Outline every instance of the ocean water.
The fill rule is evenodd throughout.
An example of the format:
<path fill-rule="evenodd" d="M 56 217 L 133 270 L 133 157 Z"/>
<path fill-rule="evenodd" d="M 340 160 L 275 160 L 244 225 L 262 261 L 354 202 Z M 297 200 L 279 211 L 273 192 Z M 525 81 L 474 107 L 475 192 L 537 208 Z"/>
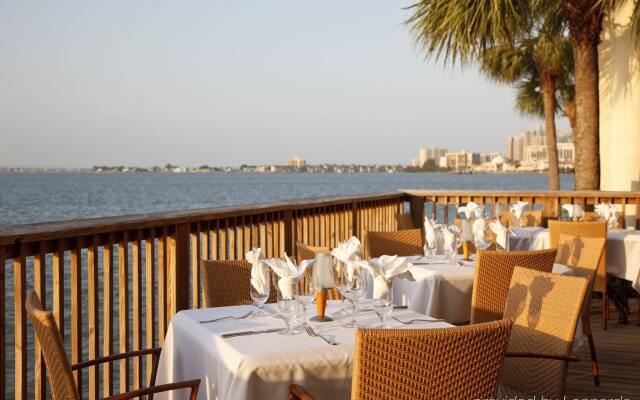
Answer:
<path fill-rule="evenodd" d="M 182 210 L 267 202 L 279 200 L 375 193 L 405 189 L 529 190 L 543 190 L 547 188 L 547 176 L 543 174 L 506 174 L 460 175 L 444 173 L 411 173 L 309 174 L 303 173 L 289 174 L 221 173 L 197 174 L 131 173 L 123 174 L 70 173 L 0 173 L 0 225 L 16 224 L 144 213 L 161 211 Z M 566 174 L 561 176 L 561 188 L 570 190 L 574 188 L 573 175 Z"/>

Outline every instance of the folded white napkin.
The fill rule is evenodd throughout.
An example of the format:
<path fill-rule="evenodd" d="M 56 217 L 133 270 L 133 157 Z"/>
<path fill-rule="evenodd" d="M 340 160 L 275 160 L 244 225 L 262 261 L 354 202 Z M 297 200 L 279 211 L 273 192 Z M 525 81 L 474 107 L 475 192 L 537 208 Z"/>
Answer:
<path fill-rule="evenodd" d="M 246 253 L 244 258 L 252 265 L 251 272 L 251 276 L 250 280 L 251 284 L 256 290 L 258 292 L 263 295 L 268 295 L 269 293 L 270 278 L 269 267 L 263 263 L 263 260 L 261 248 L 253 248 L 253 250 Z"/>
<path fill-rule="evenodd" d="M 284 299 L 292 299 L 293 297 L 294 291 L 298 281 L 308 267 L 313 264 L 314 260 L 303 260 L 297 267 L 285 253 L 284 260 L 275 258 L 264 260 L 278 276 L 280 278 L 278 282 L 278 287 Z"/>
<path fill-rule="evenodd" d="M 393 277 L 408 271 L 414 266 L 410 263 L 408 263 L 404 257 L 383 255 L 381 257 L 368 261 L 358 261 L 357 264 L 368 271 L 373 276 L 373 298 L 378 299 L 385 295 L 389 290 L 390 283 Z"/>
<path fill-rule="evenodd" d="M 617 206 L 612 204 L 606 204 L 602 203 L 594 206 L 594 210 L 600 217 L 608 222 L 608 227 L 615 227 L 617 223 L 618 219 L 618 214 L 619 210 Z"/>
<path fill-rule="evenodd" d="M 510 205 L 510 211 L 519 219 L 521 218 L 524 212 L 528 206 L 528 202 L 521 201 L 517 201 L 519 202 Z"/>
<path fill-rule="evenodd" d="M 362 259 L 362 253 L 361 244 L 358 238 L 353 236 L 347 240 L 342 242 L 335 248 L 331 251 L 331 255 L 340 261 L 347 263 L 353 261 Z"/>
<path fill-rule="evenodd" d="M 569 218 L 581 218 L 584 216 L 584 212 L 582 208 L 579 204 L 562 204 L 562 209 L 566 210 L 568 214 Z"/>
<path fill-rule="evenodd" d="M 424 220 L 425 242 L 428 248 L 437 248 L 437 240 L 435 228 L 435 221 L 433 221 L 427 217 L 425 217 Z"/>
<path fill-rule="evenodd" d="M 453 249 L 454 244 L 455 240 L 455 234 L 452 230 L 452 229 L 457 227 L 449 227 L 443 226 L 442 228 L 443 240 L 443 248 L 445 252 L 452 251 Z"/>
<path fill-rule="evenodd" d="M 476 218 L 482 218 L 482 207 L 478 204 L 472 201 L 470 202 L 469 202 L 464 206 L 458 208 L 458 214 L 460 214 L 464 213 L 467 219 Z"/>
<path fill-rule="evenodd" d="M 499 219 L 494 220 L 496 221 L 489 223 L 489 227 L 496 236 L 496 243 L 502 247 L 503 249 L 508 250 L 507 237 L 511 234 L 510 230 L 501 223 Z"/>
<path fill-rule="evenodd" d="M 480 218 L 475 220 L 474 219 L 472 226 L 473 238 L 474 242 L 478 242 L 484 240 L 485 238 L 485 223 L 484 219 Z"/>

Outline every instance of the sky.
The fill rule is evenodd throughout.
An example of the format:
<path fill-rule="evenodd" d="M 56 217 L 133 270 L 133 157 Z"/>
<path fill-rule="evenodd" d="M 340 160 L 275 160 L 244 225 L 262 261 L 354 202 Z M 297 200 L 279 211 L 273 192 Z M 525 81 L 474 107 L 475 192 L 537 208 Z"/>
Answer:
<path fill-rule="evenodd" d="M 403 23 L 412 0 L 241 1 L 199 0 L 134 0 L 93 1 L 1 0 L 0 5 L 0 166 L 89 167 L 96 165 L 200 165 L 281 164 L 293 155 L 304 158 L 310 163 L 353 163 L 408 164 L 422 145 L 483 152 L 506 151 L 506 137 L 537 126 L 541 121 L 520 116 L 513 108 L 513 89 L 488 81 L 473 67 L 463 69 L 425 59 Z M 568 130 L 567 120 L 558 118 L 558 128 Z"/>

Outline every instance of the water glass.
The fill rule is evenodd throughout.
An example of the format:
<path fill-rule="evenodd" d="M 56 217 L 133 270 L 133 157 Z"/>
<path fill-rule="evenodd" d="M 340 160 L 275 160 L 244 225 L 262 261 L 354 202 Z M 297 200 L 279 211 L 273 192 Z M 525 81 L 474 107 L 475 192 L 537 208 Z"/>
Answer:
<path fill-rule="evenodd" d="M 290 298 L 283 296 L 282 292 L 278 289 L 277 298 L 277 308 L 279 316 L 285 321 L 286 326 L 286 330 L 281 333 L 287 335 L 295 335 L 301 333 L 299 330 L 293 328 L 292 323 L 295 319 L 298 313 L 299 309 L 299 301 L 297 293 L 294 293 Z"/>
<path fill-rule="evenodd" d="M 390 282 L 389 284 L 389 290 L 384 294 L 378 298 L 373 298 L 373 310 L 378 316 L 380 320 L 380 328 L 388 328 L 385 324 L 386 320 L 391 314 L 393 310 L 393 290 Z"/>
<path fill-rule="evenodd" d="M 333 317 L 345 317 L 350 315 L 350 311 L 347 309 L 347 305 L 344 303 L 346 298 L 345 294 L 342 289 L 342 284 L 343 272 L 347 267 L 346 263 L 334 258 L 334 271 L 335 287 L 340 293 L 342 297 L 342 306 L 338 312 L 332 314 Z"/>
<path fill-rule="evenodd" d="M 253 284 L 250 283 L 250 295 L 252 299 L 253 305 L 258 309 L 253 312 L 252 316 L 257 317 L 271 315 L 265 311 L 264 311 L 263 307 L 269 296 L 270 286 L 268 283 L 269 282 L 267 279 L 267 283 L 264 288 L 265 293 L 260 292 L 255 288 Z"/>
<path fill-rule="evenodd" d="M 313 277 L 313 264 L 307 268 L 304 275 L 299 279 L 298 286 L 298 298 L 302 306 L 303 318 L 304 323 L 308 323 L 307 313 L 309 305 L 312 303 L 315 297 L 316 290 L 315 283 Z"/>
<path fill-rule="evenodd" d="M 349 320 L 342 326 L 347 327 L 356 327 L 357 325 L 355 318 L 358 308 L 358 303 L 366 295 L 366 280 L 364 270 L 360 267 L 354 264 L 353 263 L 352 268 L 344 268 L 341 275 L 341 292 L 346 300 L 351 304 Z"/>

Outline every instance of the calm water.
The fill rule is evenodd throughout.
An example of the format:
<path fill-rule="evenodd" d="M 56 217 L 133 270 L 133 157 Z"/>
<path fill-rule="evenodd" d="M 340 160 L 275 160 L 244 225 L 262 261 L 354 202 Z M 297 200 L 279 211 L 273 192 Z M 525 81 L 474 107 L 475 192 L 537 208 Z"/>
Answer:
<path fill-rule="evenodd" d="M 0 173 L 0 224 L 17 224 L 83 218 L 246 204 L 300 198 L 363 194 L 408 189 L 454 189 L 533 190 L 547 188 L 547 177 L 539 174 L 465 175 L 411 173 L 383 174 L 245 174 L 241 173 L 183 174 L 140 173 L 134 174 L 55 173 L 18 174 Z M 7 381 L 9 398 L 13 390 L 14 365 L 13 356 L 14 323 L 13 268 L 8 261 L 5 267 L 6 301 Z M 32 353 L 34 338 L 31 324 L 27 323 L 28 369 L 28 399 L 33 397 L 33 361 Z M 65 296 L 67 351 L 70 355 L 70 297 Z M 33 260 L 27 258 L 27 284 L 30 289 L 33 283 Z M 562 175 L 561 179 L 562 189 L 573 189 L 573 175 Z M 81 359 L 87 359 L 86 340 L 89 325 L 85 317 L 82 323 L 85 348 Z M 52 288 L 50 279 L 46 288 L 46 307 L 51 309 Z M 46 277 L 52 277 L 52 260 L 49 254 L 46 260 Z M 70 293 L 70 277 L 68 269 L 65 275 L 65 292 Z M 119 312 L 118 296 L 115 296 L 114 313 L 116 320 Z M 87 287 L 87 274 L 82 272 L 83 289 Z M 102 314 L 100 314 L 99 337 L 102 342 Z M 102 299 L 102 279 L 98 279 L 98 291 Z M 118 382 L 118 368 L 114 367 L 113 381 Z M 118 332 L 114 336 L 114 350 L 118 349 Z M 82 294 L 83 304 L 87 305 L 87 294 L 85 289 Z M 117 277 L 114 276 L 114 293 L 118 292 Z M 102 264 L 100 259 L 98 274 L 103 277 Z M 65 258 L 67 269 L 70 262 L 68 251 Z M 81 255 L 86 266 L 86 250 Z M 83 397 L 87 397 L 87 388 L 85 384 Z M 130 327 L 133 322 L 130 308 Z M 145 278 L 143 268 L 142 275 L 143 283 Z M 117 272 L 117 258 L 114 267 Z"/>
<path fill-rule="evenodd" d="M 259 174 L 237 173 L 183 174 L 143 173 L 119 174 L 71 173 L 44 173 L 26 174 L 0 173 L 0 224 L 18 224 L 70 219 L 122 215 L 160 211 L 181 210 L 265 202 L 278 200 L 373 193 L 405 189 L 470 189 L 523 190 L 546 189 L 547 177 L 543 174 L 511 174 L 457 175 L 442 173 L 419 173 L 321 174 Z M 561 185 L 563 189 L 573 189 L 573 175 L 561 175 Z"/>

